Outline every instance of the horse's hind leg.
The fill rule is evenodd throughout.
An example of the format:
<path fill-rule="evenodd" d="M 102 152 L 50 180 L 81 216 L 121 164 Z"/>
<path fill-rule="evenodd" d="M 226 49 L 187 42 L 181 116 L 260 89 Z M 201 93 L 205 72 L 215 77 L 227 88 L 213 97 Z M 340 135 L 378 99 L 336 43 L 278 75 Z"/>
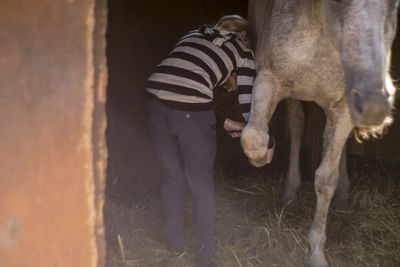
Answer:
<path fill-rule="evenodd" d="M 347 145 L 345 144 L 343 148 L 340 160 L 339 171 L 339 178 L 337 187 L 333 198 L 332 201 L 331 207 L 334 208 L 338 209 L 340 208 L 344 208 L 347 201 L 349 197 L 349 189 L 350 185 L 349 180 L 347 168 Z"/>
<path fill-rule="evenodd" d="M 342 150 L 349 134 L 353 127 L 348 108 L 343 101 L 331 109 L 325 111 L 327 119 L 324 134 L 322 161 L 316 172 L 315 179 L 315 190 L 317 198 L 316 210 L 311 228 L 308 234 L 309 243 L 311 250 L 311 254 L 308 262 L 310 266 L 317 267 L 329 266 L 324 254 L 324 249 L 326 238 L 326 222 L 330 203 L 337 185 L 339 176 L 339 166 Z"/>
<path fill-rule="evenodd" d="M 301 140 L 304 129 L 304 113 L 300 101 L 292 99 L 285 99 L 286 104 L 288 120 L 288 125 L 290 136 L 290 157 L 288 170 L 286 178 L 284 185 L 284 192 L 281 200 L 283 205 L 287 205 L 288 209 L 295 207 L 298 200 L 298 191 L 301 181 L 301 176 L 299 162 L 300 149 L 301 145 Z"/>

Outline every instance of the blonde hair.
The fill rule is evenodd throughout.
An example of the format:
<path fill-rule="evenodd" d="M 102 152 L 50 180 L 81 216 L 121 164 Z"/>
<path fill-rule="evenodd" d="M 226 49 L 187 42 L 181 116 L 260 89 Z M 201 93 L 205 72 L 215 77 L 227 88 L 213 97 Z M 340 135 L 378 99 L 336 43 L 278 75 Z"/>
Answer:
<path fill-rule="evenodd" d="M 250 48 L 251 37 L 250 26 L 247 20 L 242 17 L 238 15 L 226 15 L 222 17 L 221 17 L 217 23 L 214 27 L 215 29 L 219 30 L 223 30 L 236 33 L 239 33 L 243 31 L 246 33 L 246 39 L 248 40 L 243 40 L 246 46 Z"/>

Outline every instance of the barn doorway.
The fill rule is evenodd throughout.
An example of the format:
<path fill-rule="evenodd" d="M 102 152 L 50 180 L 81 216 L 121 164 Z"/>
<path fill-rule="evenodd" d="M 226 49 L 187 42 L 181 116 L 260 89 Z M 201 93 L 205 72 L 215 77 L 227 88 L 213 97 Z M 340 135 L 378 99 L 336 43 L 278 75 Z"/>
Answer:
<path fill-rule="evenodd" d="M 190 198 L 185 204 L 188 211 L 188 252 L 184 255 L 172 255 L 167 249 L 161 235 L 162 221 L 159 192 L 161 166 L 147 133 L 144 106 L 144 90 L 147 78 L 155 67 L 167 54 L 181 35 L 205 23 L 213 25 L 223 14 L 239 14 L 246 17 L 247 1 L 222 0 L 217 2 L 213 1 L 180 0 L 174 1 L 140 0 L 108 0 L 107 61 L 109 74 L 106 109 L 108 124 L 106 135 L 109 156 L 107 174 L 105 213 L 107 256 L 107 266 L 193 266 L 194 255 L 192 250 L 194 242 L 190 217 Z M 279 207 L 279 194 L 286 168 L 288 145 L 282 140 L 278 153 L 279 160 L 271 166 L 261 169 L 251 167 L 241 153 L 239 145 L 220 135 L 220 157 L 216 164 L 217 223 L 216 228 L 217 266 L 267 266 L 274 264 L 281 266 L 293 266 L 304 258 L 307 250 L 306 233 L 313 213 L 314 197 L 311 176 L 318 162 L 318 147 L 313 142 L 320 134 L 314 131 L 306 143 L 302 154 L 312 162 L 303 161 L 306 184 L 302 188 L 302 206 L 292 213 Z M 380 151 L 379 159 L 390 157 L 381 153 L 394 153 L 391 144 L 386 139 L 361 146 L 354 143 L 350 144 L 359 155 L 351 159 L 355 166 L 364 166 L 364 173 L 375 171 L 375 179 L 368 183 L 359 176 L 353 181 L 367 197 L 373 206 L 368 190 L 381 175 L 382 167 L 390 166 L 390 175 L 384 177 L 395 184 L 395 166 L 400 160 L 399 153 L 395 161 L 376 160 L 376 150 Z M 384 256 L 371 253 L 374 248 L 354 248 L 345 233 L 355 231 L 348 223 L 354 219 L 339 213 L 331 232 L 346 228 L 331 247 L 337 257 L 338 265 L 363 265 L 362 260 L 349 257 L 349 251 L 360 256 L 366 262 L 377 256 L 377 263 L 395 263 L 398 250 Z M 317 107 L 305 103 L 306 112 L 314 115 L 313 120 L 322 124 L 324 119 Z M 388 195 L 385 201 L 393 201 L 398 189 L 392 186 L 393 192 L 382 185 L 378 196 Z M 394 52 L 394 73 L 400 78 L 400 56 Z M 277 126 L 284 117 L 284 108 L 278 107 L 276 118 Z M 277 127 L 276 134 L 285 138 L 287 129 Z M 395 136 L 400 133 L 398 126 L 388 134 Z M 361 212 L 365 207 L 358 203 L 353 208 Z M 393 248 L 400 244 L 400 240 L 391 240 Z M 367 232 L 359 232 L 357 238 L 361 239 Z M 363 223 L 367 218 L 361 218 L 355 223 Z M 345 242 L 345 249 L 341 248 L 339 242 Z M 378 251 L 386 249 L 382 243 Z M 400 47 L 398 39 L 395 46 Z M 294 228 L 301 225 L 305 228 Z"/>

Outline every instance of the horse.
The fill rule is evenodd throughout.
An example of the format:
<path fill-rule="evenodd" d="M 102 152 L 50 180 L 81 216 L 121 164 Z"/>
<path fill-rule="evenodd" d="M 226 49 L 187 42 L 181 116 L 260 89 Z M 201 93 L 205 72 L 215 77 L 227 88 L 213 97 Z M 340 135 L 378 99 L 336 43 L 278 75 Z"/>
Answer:
<path fill-rule="evenodd" d="M 322 108 L 326 116 L 326 123 L 323 136 L 322 160 L 315 173 L 316 208 L 312 224 L 308 234 L 310 250 L 308 265 L 318 267 L 329 265 L 324 253 L 326 237 L 326 221 L 332 197 L 339 201 L 347 200 L 349 183 L 346 168 L 346 154 L 345 143 L 354 128 L 357 137 L 368 138 L 378 136 L 386 125 L 390 124 L 395 92 L 395 88 L 389 73 L 391 47 L 396 31 L 399 0 L 287 0 L 283 1 L 265 0 L 249 0 L 248 18 L 256 41 L 255 51 L 257 74 L 253 88 L 251 114 L 248 122 L 241 135 L 241 145 L 250 162 L 257 167 L 263 166 L 266 162 L 269 127 L 268 123 L 278 103 L 282 100 L 286 101 L 290 138 L 290 160 L 284 187 L 283 202 L 295 202 L 300 184 L 299 154 L 301 137 L 304 126 L 304 116 L 300 101 L 313 101 Z"/>

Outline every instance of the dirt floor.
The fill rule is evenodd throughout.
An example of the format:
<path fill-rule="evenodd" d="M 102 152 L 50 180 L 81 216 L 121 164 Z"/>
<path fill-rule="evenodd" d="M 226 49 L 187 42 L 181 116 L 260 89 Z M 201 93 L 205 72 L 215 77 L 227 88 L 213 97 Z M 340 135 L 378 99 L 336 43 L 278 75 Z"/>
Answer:
<path fill-rule="evenodd" d="M 216 219 L 215 242 L 216 247 L 215 264 L 222 267 L 282 266 L 303 266 L 308 252 L 308 245 L 306 236 L 312 221 L 315 198 L 312 180 L 304 182 L 300 190 L 300 204 L 296 210 L 290 212 L 279 206 L 279 199 L 283 175 L 269 174 L 264 170 L 253 170 L 245 175 L 236 175 L 220 171 L 216 173 Z M 351 173 L 352 182 L 351 198 L 346 209 L 340 210 L 331 210 L 328 218 L 327 233 L 326 255 L 331 266 L 400 266 L 400 187 L 398 177 L 383 173 L 370 166 Z M 148 193 L 146 199 L 136 206 L 128 207 L 108 202 L 105 211 L 108 247 L 107 266 L 111 267 L 122 266 L 152 266 L 157 267 L 174 266 L 194 266 L 194 238 L 191 217 L 191 206 L 189 194 L 185 202 L 186 217 L 186 250 L 181 256 L 168 251 L 162 237 L 162 223 L 160 199 L 158 193 Z"/>

